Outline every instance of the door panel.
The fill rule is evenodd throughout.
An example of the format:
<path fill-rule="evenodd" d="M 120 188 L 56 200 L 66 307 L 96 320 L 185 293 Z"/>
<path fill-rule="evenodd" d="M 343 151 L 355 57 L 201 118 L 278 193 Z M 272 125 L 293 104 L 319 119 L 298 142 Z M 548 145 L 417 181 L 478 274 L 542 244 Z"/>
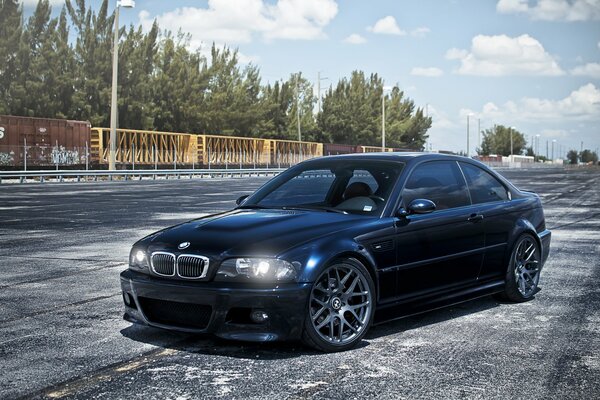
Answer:
<path fill-rule="evenodd" d="M 408 217 L 404 226 L 399 226 L 397 233 L 397 255 L 398 259 L 397 280 L 397 289 L 399 297 L 408 297 L 473 282 L 477 279 L 483 259 L 484 245 L 483 223 L 468 221 L 474 210 L 470 207 L 463 208 L 423 215 L 416 215 Z"/>
<path fill-rule="evenodd" d="M 417 165 L 408 178 L 402 192 L 402 205 L 406 210 L 413 199 L 427 199 L 436 203 L 436 210 L 428 214 L 413 214 L 397 220 L 396 228 L 397 270 L 396 268 L 397 296 L 403 298 L 429 293 L 475 282 L 482 265 L 485 239 L 483 225 L 475 207 L 472 206 L 466 182 L 457 162 L 453 161 L 431 161 Z"/>

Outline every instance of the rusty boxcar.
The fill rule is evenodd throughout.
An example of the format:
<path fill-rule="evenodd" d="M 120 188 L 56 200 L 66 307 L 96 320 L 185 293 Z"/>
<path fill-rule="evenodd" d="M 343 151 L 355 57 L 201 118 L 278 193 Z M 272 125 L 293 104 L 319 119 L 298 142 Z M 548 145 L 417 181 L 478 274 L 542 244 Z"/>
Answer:
<path fill-rule="evenodd" d="M 25 164 L 25 154 L 27 166 L 36 167 L 50 166 L 58 164 L 62 167 L 80 165 L 84 165 L 86 161 L 86 148 L 89 149 L 90 144 L 91 124 L 86 121 L 81 121 L 0 115 L 0 166 L 11 168 L 17 167 L 22 168 Z"/>

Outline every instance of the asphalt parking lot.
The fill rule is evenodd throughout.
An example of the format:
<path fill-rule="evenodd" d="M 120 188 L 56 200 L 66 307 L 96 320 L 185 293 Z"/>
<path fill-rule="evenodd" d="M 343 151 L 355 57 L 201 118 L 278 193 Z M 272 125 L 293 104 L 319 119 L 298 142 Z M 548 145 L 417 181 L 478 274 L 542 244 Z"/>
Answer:
<path fill-rule="evenodd" d="M 460 398 L 600 398 L 600 192 L 600 170 L 535 169 L 502 171 L 520 188 L 537 192 L 543 197 L 548 227 L 553 231 L 551 253 L 540 282 L 542 290 L 533 301 L 521 304 L 508 304 L 485 298 L 374 327 L 356 350 L 335 354 L 319 354 L 294 343 L 249 344 L 219 340 L 211 337 L 176 334 L 151 328 L 134 326 L 123 320 L 118 273 L 125 268 L 130 244 L 147 233 L 189 219 L 233 207 L 236 198 L 259 187 L 266 178 L 90 183 L 0 185 L 0 394 L 0 398 L 210 398 L 273 399 L 314 397 L 335 399 Z"/>

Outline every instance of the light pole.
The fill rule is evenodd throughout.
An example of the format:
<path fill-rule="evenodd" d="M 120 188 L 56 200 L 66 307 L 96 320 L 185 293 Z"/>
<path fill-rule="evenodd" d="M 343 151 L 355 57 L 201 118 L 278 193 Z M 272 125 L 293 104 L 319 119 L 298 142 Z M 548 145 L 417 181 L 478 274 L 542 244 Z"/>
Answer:
<path fill-rule="evenodd" d="M 513 132 L 516 128 L 513 126 L 509 128 L 510 132 L 510 148 L 511 162 L 513 157 L 513 153 L 514 155 L 513 148 Z"/>
<path fill-rule="evenodd" d="M 479 117 L 478 120 L 478 142 L 477 147 L 480 148 L 481 146 L 481 121 Z"/>
<path fill-rule="evenodd" d="M 535 137 L 536 140 L 535 147 L 534 162 L 537 160 L 535 160 L 538 156 L 539 150 L 539 142 L 540 134 L 536 134 Z"/>
<path fill-rule="evenodd" d="M 469 151 L 470 145 L 470 123 L 469 118 L 474 115 L 471 113 L 468 114 L 467 115 L 467 141 L 466 156 L 469 157 L 470 155 L 470 149 Z"/>
<path fill-rule="evenodd" d="M 554 145 L 556 142 L 556 140 L 552 140 L 552 161 L 554 164 Z"/>
<path fill-rule="evenodd" d="M 111 101 L 110 142 L 109 165 L 109 170 L 116 170 L 116 140 L 117 118 L 118 111 L 117 108 L 117 97 L 118 75 L 118 52 L 119 30 L 119 12 L 121 7 L 132 8 L 136 5 L 134 0 L 117 0 L 117 6 L 115 11 L 114 30 L 113 55 L 112 70 L 112 88 Z"/>
<path fill-rule="evenodd" d="M 382 148 L 381 152 L 385 152 L 385 139 L 386 135 L 385 130 L 385 96 L 386 90 L 388 91 L 391 89 L 384 86 L 382 86 Z"/>

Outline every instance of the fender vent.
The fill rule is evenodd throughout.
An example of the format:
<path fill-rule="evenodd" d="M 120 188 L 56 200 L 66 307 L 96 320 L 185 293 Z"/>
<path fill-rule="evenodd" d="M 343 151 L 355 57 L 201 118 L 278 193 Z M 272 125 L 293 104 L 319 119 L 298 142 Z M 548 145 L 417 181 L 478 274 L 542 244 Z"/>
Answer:
<path fill-rule="evenodd" d="M 382 252 L 389 251 L 393 249 L 393 240 L 384 240 L 386 241 L 378 242 L 372 244 L 372 249 L 377 252 Z"/>

